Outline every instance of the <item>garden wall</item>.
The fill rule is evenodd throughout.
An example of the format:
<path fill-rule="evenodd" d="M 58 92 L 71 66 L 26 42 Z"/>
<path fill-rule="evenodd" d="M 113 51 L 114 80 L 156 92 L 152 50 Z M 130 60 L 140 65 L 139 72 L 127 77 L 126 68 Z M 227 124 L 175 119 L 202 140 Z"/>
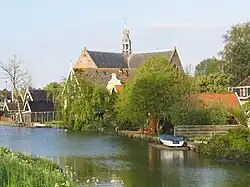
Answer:
<path fill-rule="evenodd" d="M 174 128 L 174 132 L 176 136 L 194 137 L 197 136 L 211 136 L 215 134 L 226 134 L 229 129 L 236 128 L 240 126 L 241 125 L 186 125 L 182 126 L 178 126 Z"/>

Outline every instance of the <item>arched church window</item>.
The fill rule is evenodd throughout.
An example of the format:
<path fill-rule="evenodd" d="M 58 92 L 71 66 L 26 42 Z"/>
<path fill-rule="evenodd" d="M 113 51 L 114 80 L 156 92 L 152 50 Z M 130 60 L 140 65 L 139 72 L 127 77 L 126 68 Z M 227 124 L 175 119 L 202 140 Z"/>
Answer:
<path fill-rule="evenodd" d="M 129 47 L 128 43 L 127 45 L 126 43 L 126 49 L 130 48 Z"/>

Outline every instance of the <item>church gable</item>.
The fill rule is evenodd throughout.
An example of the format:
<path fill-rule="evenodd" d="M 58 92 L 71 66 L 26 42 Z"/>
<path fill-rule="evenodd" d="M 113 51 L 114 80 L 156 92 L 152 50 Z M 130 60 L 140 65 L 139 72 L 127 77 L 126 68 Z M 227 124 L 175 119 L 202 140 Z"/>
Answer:
<path fill-rule="evenodd" d="M 97 66 L 94 61 L 91 57 L 86 49 L 84 49 L 81 54 L 74 67 L 74 69 L 92 68 L 97 68 Z"/>

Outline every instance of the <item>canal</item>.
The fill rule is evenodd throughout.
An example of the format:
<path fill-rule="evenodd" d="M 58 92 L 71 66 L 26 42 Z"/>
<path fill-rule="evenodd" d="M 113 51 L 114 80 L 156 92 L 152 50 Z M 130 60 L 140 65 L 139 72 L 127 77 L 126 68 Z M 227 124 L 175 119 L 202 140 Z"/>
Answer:
<path fill-rule="evenodd" d="M 97 176 L 99 180 L 105 186 L 109 186 L 111 179 L 115 178 L 123 181 L 124 185 L 117 186 L 138 187 L 209 187 L 229 187 L 233 186 L 242 187 L 249 186 L 250 182 L 250 169 L 246 167 L 234 164 L 220 164 L 212 160 L 207 160 L 199 158 L 197 154 L 193 152 L 175 150 L 175 151 L 162 150 L 152 147 L 150 143 L 125 138 L 94 133 L 73 132 L 56 129 L 35 129 L 21 128 L 6 126 L 0 126 L 0 146 L 11 148 L 14 151 L 46 157 L 56 162 L 62 167 L 68 166 L 73 169 L 77 178 L 82 182 Z"/>

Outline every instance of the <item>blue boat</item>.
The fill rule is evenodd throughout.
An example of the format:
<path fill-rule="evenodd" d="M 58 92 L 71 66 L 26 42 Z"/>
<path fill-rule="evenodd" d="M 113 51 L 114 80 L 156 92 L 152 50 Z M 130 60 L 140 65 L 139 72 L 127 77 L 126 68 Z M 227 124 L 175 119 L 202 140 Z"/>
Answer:
<path fill-rule="evenodd" d="M 160 137 L 160 141 L 165 145 L 171 147 L 180 147 L 184 146 L 185 142 L 185 139 L 183 137 L 179 137 L 172 135 L 165 134 L 161 134 Z"/>

